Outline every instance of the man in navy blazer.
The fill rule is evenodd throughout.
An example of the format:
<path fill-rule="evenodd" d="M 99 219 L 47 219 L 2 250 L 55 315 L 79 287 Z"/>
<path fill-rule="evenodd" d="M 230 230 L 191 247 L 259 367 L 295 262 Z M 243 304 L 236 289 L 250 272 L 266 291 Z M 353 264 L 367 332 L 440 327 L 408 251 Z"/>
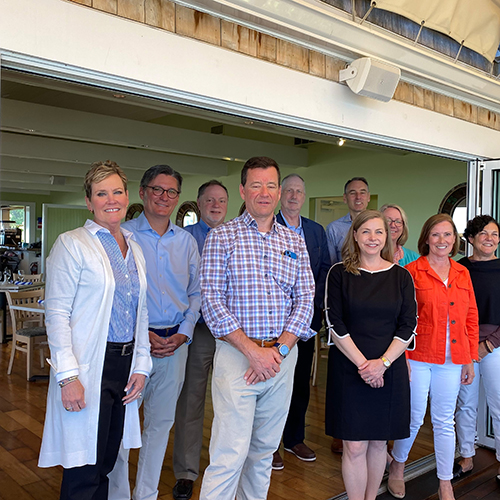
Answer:
<path fill-rule="evenodd" d="M 321 329 L 324 294 L 326 276 L 330 267 L 330 259 L 325 230 L 321 225 L 309 219 L 300 216 L 300 212 L 305 200 L 305 184 L 303 178 L 296 174 L 290 174 L 282 180 L 281 209 L 277 216 L 277 221 L 302 236 L 305 240 L 310 259 L 311 268 L 314 276 L 316 288 L 313 320 L 310 327 L 317 332 Z M 310 378 L 314 352 L 314 337 L 306 341 L 298 341 L 298 358 L 295 370 L 293 390 L 290 408 L 283 434 L 284 449 L 304 461 L 316 461 L 316 454 L 304 443 L 305 433 L 305 418 L 310 396 Z M 285 468 L 278 450 L 273 455 L 273 470 L 279 470 Z"/>

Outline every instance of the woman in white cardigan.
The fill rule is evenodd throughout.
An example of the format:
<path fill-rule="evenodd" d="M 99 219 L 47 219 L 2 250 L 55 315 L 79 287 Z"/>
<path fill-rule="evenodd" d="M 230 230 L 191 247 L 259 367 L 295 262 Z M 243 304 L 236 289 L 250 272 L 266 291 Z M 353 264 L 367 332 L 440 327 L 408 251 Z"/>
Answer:
<path fill-rule="evenodd" d="M 107 161 L 94 163 L 85 178 L 86 204 L 94 216 L 94 221 L 87 220 L 84 226 L 60 235 L 53 247 L 46 263 L 46 324 L 51 354 L 51 370 L 45 424 L 39 463 L 39 467 L 64 466 L 60 500 L 106 500 L 108 496 L 108 474 L 113 468 L 122 438 L 125 448 L 141 447 L 138 400 L 151 367 L 146 298 L 146 274 L 144 257 L 139 246 L 130 239 L 131 233 L 120 228 L 128 203 L 127 178 L 115 162 Z"/>

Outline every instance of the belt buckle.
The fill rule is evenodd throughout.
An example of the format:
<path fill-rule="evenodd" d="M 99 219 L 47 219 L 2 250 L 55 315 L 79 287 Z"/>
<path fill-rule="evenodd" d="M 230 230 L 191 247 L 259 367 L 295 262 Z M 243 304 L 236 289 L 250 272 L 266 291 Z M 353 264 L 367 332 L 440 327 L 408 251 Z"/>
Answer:
<path fill-rule="evenodd" d="M 122 346 L 121 356 L 124 356 L 128 355 L 127 350 L 127 349 L 130 345 L 130 343 L 127 343 Z"/>

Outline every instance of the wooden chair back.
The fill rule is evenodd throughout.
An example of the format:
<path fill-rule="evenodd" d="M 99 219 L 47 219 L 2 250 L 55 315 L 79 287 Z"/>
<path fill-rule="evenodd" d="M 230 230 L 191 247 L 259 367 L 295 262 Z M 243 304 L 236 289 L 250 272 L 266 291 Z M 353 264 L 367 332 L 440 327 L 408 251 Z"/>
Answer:
<path fill-rule="evenodd" d="M 12 339 L 11 352 L 7 374 L 11 375 L 16 352 L 16 350 L 27 354 L 26 364 L 27 381 L 32 378 L 32 359 L 34 350 L 38 348 L 40 355 L 40 367 L 44 369 L 44 348 L 47 344 L 47 339 L 46 330 L 43 325 L 44 319 L 44 314 L 42 313 L 18 310 L 11 308 L 14 306 L 20 306 L 35 307 L 39 305 L 38 301 L 44 299 L 44 288 L 34 290 L 21 292 L 5 292 L 9 306 L 12 324 L 13 335 Z"/>
<path fill-rule="evenodd" d="M 15 310 L 10 307 L 13 305 L 37 306 L 39 300 L 43 300 L 45 289 L 43 288 L 34 290 L 17 292 L 6 292 L 12 323 L 13 334 L 18 330 L 25 327 L 25 323 L 37 323 L 28 325 L 31 326 L 43 326 L 44 314 L 32 312 Z"/>
<path fill-rule="evenodd" d="M 43 273 L 39 274 L 23 274 L 21 277 L 18 273 L 14 273 L 13 276 L 14 281 L 18 281 L 22 279 L 24 281 L 30 281 L 34 283 L 37 282 L 43 281 Z"/>

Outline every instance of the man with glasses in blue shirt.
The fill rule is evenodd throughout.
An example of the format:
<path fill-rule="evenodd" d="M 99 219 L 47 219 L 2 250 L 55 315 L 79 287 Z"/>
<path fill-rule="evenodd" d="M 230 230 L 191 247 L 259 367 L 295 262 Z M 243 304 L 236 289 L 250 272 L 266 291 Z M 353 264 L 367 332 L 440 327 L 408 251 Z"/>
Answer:
<path fill-rule="evenodd" d="M 149 319 L 149 332 L 153 367 L 143 392 L 144 408 L 144 426 L 133 500 L 157 499 L 159 482 L 170 430 L 174 421 L 177 400 L 183 386 L 188 349 L 187 345 L 191 343 L 200 308 L 199 255 L 197 243 L 194 237 L 171 222 L 170 218 L 178 202 L 182 183 L 182 176 L 168 165 L 157 165 L 147 170 L 141 180 L 139 194 L 144 204 L 144 212 L 136 219 L 127 222 L 122 225 L 134 234 L 134 238 L 142 248 L 146 262 L 148 287 L 147 300 Z M 110 476 L 109 500 L 131 500 L 128 478 L 128 451 L 122 448 L 114 469 Z"/>

